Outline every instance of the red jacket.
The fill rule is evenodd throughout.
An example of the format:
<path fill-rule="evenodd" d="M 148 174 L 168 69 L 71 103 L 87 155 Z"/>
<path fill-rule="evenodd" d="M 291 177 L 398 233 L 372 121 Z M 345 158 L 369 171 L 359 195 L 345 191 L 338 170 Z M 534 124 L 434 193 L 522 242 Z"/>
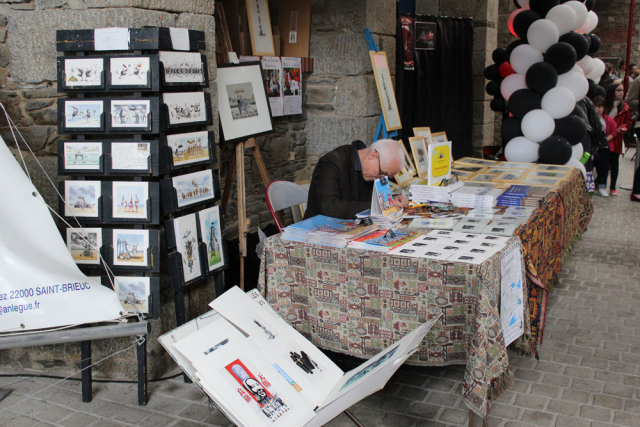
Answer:
<path fill-rule="evenodd" d="M 622 110 L 618 113 L 614 119 L 617 128 L 623 126 L 628 130 L 630 130 L 633 121 L 631 111 L 628 105 L 624 102 Z M 613 140 L 609 142 L 609 146 L 611 151 L 619 154 L 623 154 L 623 141 L 624 133 L 618 134 L 614 132 L 615 136 Z"/>
<path fill-rule="evenodd" d="M 615 138 L 617 135 L 616 130 L 617 126 L 613 118 L 606 114 L 604 114 L 604 118 L 606 127 L 605 132 L 607 138 L 610 134 L 611 135 Z M 613 139 L 610 141 L 608 141 L 608 146 L 609 150 L 613 151 Z"/>

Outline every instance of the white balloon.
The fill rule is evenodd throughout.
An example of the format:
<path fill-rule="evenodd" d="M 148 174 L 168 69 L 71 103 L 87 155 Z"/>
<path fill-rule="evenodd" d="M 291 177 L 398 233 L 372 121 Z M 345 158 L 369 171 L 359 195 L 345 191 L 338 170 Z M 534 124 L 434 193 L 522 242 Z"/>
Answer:
<path fill-rule="evenodd" d="M 540 109 L 529 111 L 523 118 L 521 124 L 521 129 L 525 138 L 533 142 L 538 143 L 551 136 L 555 128 L 555 122 L 552 116 L 547 112 Z"/>
<path fill-rule="evenodd" d="M 598 23 L 598 17 L 596 13 L 592 11 L 589 11 L 587 21 L 589 24 L 587 28 L 586 33 L 590 33 L 597 27 Z"/>
<path fill-rule="evenodd" d="M 591 72 L 586 75 L 586 77 L 595 80 L 601 78 L 606 68 L 606 67 L 604 63 L 601 59 L 597 58 L 596 58 L 594 59 L 593 60 L 593 67 Z"/>
<path fill-rule="evenodd" d="M 564 87 L 570 90 L 573 94 L 576 101 L 580 100 L 586 96 L 589 89 L 589 85 L 587 79 L 583 74 L 570 71 L 569 72 L 562 74 L 558 76 L 558 82 L 556 87 Z"/>
<path fill-rule="evenodd" d="M 504 99 L 508 101 L 512 93 L 519 89 L 528 88 L 526 84 L 525 76 L 517 73 L 513 73 L 505 78 L 502 82 L 500 87 L 501 93 Z"/>
<path fill-rule="evenodd" d="M 583 76 L 585 75 L 585 74 L 581 67 L 577 65 L 573 65 L 575 66 L 568 72 L 572 72 L 577 73 Z"/>
<path fill-rule="evenodd" d="M 539 144 L 531 141 L 524 137 L 520 136 L 510 140 L 505 147 L 504 154 L 507 160 L 511 162 L 521 162 L 532 163 L 538 160 L 539 156 L 538 154 L 539 148 Z"/>
<path fill-rule="evenodd" d="M 579 160 L 572 158 L 565 164 L 568 166 L 572 166 L 577 168 L 580 169 L 586 181 L 586 171 L 585 167 Z M 580 145 L 582 144 L 577 144 Z"/>
<path fill-rule="evenodd" d="M 577 62 L 577 65 L 579 65 L 583 71 L 584 74 L 587 75 L 593 70 L 594 65 L 593 58 L 588 55 L 585 55 L 581 60 Z"/>
<path fill-rule="evenodd" d="M 572 157 L 573 159 L 577 159 L 579 161 L 582 157 L 584 153 L 584 149 L 582 143 L 578 143 L 572 146 Z"/>
<path fill-rule="evenodd" d="M 556 26 L 552 21 L 545 19 L 539 19 L 531 24 L 527 32 L 527 37 L 528 43 L 543 53 L 552 45 L 558 42 L 559 38 L 559 32 Z"/>
<path fill-rule="evenodd" d="M 572 91 L 564 87 L 554 87 L 545 93 L 542 98 L 541 105 L 542 110 L 547 112 L 555 119 L 560 119 L 570 114 L 574 109 L 576 101 Z"/>
<path fill-rule="evenodd" d="M 509 62 L 516 73 L 525 75 L 530 66 L 538 62 L 542 62 L 544 59 L 543 54 L 536 48 L 528 44 L 523 44 L 516 47 L 512 52 L 509 59 Z"/>
<path fill-rule="evenodd" d="M 560 4 L 550 9 L 545 18 L 550 21 L 554 23 L 557 28 L 560 35 L 566 34 L 574 29 L 577 17 L 575 11 L 570 7 L 564 4 Z"/>
<path fill-rule="evenodd" d="M 575 29 L 579 28 L 584 24 L 587 19 L 588 14 L 588 10 L 584 4 L 579 1 L 569 1 L 563 4 L 572 8 L 576 14 L 576 21 L 574 26 L 574 30 Z"/>

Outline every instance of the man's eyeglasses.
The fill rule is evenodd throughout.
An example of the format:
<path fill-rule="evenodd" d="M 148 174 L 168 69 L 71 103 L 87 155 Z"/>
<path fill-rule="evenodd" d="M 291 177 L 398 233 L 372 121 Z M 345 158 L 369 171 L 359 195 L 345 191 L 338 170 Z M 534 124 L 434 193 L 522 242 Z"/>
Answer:
<path fill-rule="evenodd" d="M 385 172 L 381 170 L 380 155 L 378 151 L 374 149 L 375 152 L 378 153 L 378 157 L 379 171 L 379 177 L 382 177 L 387 176 L 389 175 Z"/>

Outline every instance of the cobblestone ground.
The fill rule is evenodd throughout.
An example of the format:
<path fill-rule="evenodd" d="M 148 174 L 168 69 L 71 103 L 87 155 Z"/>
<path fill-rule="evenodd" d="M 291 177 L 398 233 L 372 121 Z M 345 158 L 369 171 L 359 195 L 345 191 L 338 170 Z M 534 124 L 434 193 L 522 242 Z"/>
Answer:
<path fill-rule="evenodd" d="M 620 197 L 594 197 L 595 213 L 587 231 L 568 259 L 560 276 L 560 284 L 550 295 L 543 343 L 539 349 L 540 360 L 509 353 L 516 378 L 515 386 L 501 395 L 492 405 L 488 426 L 640 426 L 640 285 L 640 203 L 629 202 L 629 191 L 620 190 Z M 39 378 L 23 380 L 19 378 L 0 378 L 0 388 L 12 390 L 11 394 L 0 402 L 0 426 L 102 426 L 133 425 L 152 426 L 231 425 L 220 413 L 211 409 L 205 396 L 193 384 L 184 384 L 181 378 L 150 384 L 149 405 L 138 407 L 136 386 L 127 384 L 94 384 L 94 401 L 82 404 L 79 382 L 64 382 L 52 386 L 57 380 Z M 365 426 L 460 426 L 468 424 L 468 411 L 461 399 L 462 366 L 442 368 L 402 367 L 384 389 L 352 407 L 352 411 Z M 631 149 L 626 158 L 621 159 L 621 174 L 618 185 L 632 182 Z M 354 426 L 344 414 L 328 424 L 333 427 Z M 10 368 L 3 368 L 2 373 L 18 373 Z"/>

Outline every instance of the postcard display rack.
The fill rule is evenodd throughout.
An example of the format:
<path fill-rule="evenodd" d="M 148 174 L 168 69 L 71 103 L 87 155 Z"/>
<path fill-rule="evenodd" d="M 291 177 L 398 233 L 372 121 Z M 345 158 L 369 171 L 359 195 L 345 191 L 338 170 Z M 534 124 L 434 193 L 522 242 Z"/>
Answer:
<path fill-rule="evenodd" d="M 113 283 L 107 276 L 100 279 L 103 285 L 116 288 L 125 312 L 151 320 L 160 316 L 160 233 L 163 219 L 171 236 L 169 262 L 179 324 L 186 322 L 182 287 L 197 280 L 193 273 L 187 281 L 181 269 L 182 256 L 175 242 L 174 213 L 190 213 L 187 209 L 217 201 L 220 192 L 217 171 L 210 169 L 216 161 L 213 133 L 200 130 L 212 123 L 210 97 L 200 89 L 208 86 L 206 58 L 198 52 L 204 48 L 204 32 L 173 28 L 108 28 L 96 30 L 57 30 L 57 51 L 65 53 L 57 59 L 57 89 L 69 97 L 58 100 L 58 134 L 76 137 L 59 141 L 58 149 L 58 175 L 67 176 L 60 189 L 66 202 L 60 205 L 61 215 L 73 226 L 78 221 L 85 231 L 66 229 L 67 245 L 80 268 L 89 276 L 100 276 L 101 256 L 115 276 Z M 138 346 L 138 404 L 147 403 L 146 341 Z M 179 199 L 173 183 L 181 184 L 186 181 L 197 189 L 190 193 L 191 204 Z M 83 402 L 91 401 L 91 370 L 83 371 Z M 82 360 L 91 360 L 91 341 L 82 342 Z M 194 252 L 206 253 L 206 245 L 197 244 Z M 225 257 L 221 255 L 218 267 L 224 265 Z M 213 275 L 213 268 L 200 276 Z M 205 206 L 210 212 L 218 207 Z M 204 179 L 208 186 L 199 185 Z"/>

